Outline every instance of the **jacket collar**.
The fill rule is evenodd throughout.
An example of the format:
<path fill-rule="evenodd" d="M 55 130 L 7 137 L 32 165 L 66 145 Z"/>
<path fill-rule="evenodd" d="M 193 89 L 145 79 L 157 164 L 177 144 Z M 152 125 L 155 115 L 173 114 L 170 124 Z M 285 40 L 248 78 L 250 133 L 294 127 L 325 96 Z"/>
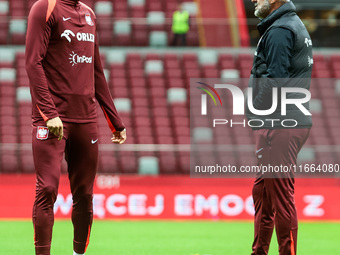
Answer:
<path fill-rule="evenodd" d="M 281 6 L 270 14 L 260 22 L 257 26 L 261 36 L 262 36 L 269 27 L 278 19 L 285 14 L 290 13 L 296 13 L 296 8 L 294 4 L 290 1 Z"/>

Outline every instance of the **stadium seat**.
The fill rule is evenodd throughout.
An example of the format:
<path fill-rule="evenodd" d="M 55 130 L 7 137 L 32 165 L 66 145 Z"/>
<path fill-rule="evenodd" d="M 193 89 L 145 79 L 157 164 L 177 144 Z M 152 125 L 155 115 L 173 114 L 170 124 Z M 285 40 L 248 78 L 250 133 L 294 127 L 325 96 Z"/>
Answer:
<path fill-rule="evenodd" d="M 127 20 L 119 20 L 121 21 L 116 21 L 114 24 L 115 43 L 116 45 L 125 46 L 130 46 L 131 44 L 131 30 L 132 30 L 131 26 L 131 22 Z M 121 12 L 119 11 L 118 11 L 119 13 Z"/>
<path fill-rule="evenodd" d="M 35 171 L 34 163 L 33 159 L 33 155 L 32 151 L 21 151 L 20 159 L 21 171 L 24 173 L 34 173 Z"/>
<path fill-rule="evenodd" d="M 165 30 L 165 21 L 166 21 L 164 12 L 158 11 L 151 11 L 147 13 L 147 22 L 150 31 L 160 31 Z"/>
<path fill-rule="evenodd" d="M 174 152 L 161 152 L 159 159 L 160 169 L 160 173 L 163 174 L 176 174 L 176 172 L 178 168 L 178 166 L 175 154 Z"/>
<path fill-rule="evenodd" d="M 18 102 L 31 102 L 31 98 L 30 89 L 29 87 L 18 87 L 17 89 L 16 98 Z"/>
<path fill-rule="evenodd" d="M 186 89 L 182 88 L 169 88 L 167 92 L 167 101 L 170 103 L 182 103 L 187 101 L 187 93 Z"/>
<path fill-rule="evenodd" d="M 95 7 L 94 10 L 97 16 L 100 17 L 110 17 L 113 12 L 113 4 L 109 1 L 98 1 L 95 3 Z"/>
<path fill-rule="evenodd" d="M 111 50 L 106 54 L 107 58 L 107 61 L 109 65 L 112 64 L 120 64 L 125 63 L 126 56 L 125 53 L 119 50 Z"/>
<path fill-rule="evenodd" d="M 188 2 L 183 2 L 182 7 L 184 10 L 188 11 L 191 16 L 197 16 L 198 12 L 198 8 L 197 3 L 193 1 L 192 2 L 186 1 Z"/>
<path fill-rule="evenodd" d="M 18 159 L 16 151 L 2 149 L 2 152 L 0 157 L 1 171 L 4 173 L 18 173 L 19 171 Z"/>
<path fill-rule="evenodd" d="M 150 157 L 145 156 L 144 157 L 140 157 L 138 160 L 138 173 L 141 175 L 158 175 L 159 173 L 159 161 L 157 157 L 153 157 L 149 156 Z"/>
<path fill-rule="evenodd" d="M 114 98 L 114 102 L 117 110 L 119 112 L 131 112 L 131 100 L 128 98 Z"/>
<path fill-rule="evenodd" d="M 151 31 L 149 37 L 149 46 L 154 47 L 163 47 L 167 46 L 168 41 L 167 34 L 166 32 L 162 31 Z"/>
<path fill-rule="evenodd" d="M 0 1 L 0 16 L 7 16 L 9 12 L 9 2 L 7 1 Z"/>
<path fill-rule="evenodd" d="M 300 162 L 313 162 L 315 159 L 315 150 L 311 148 L 305 147 L 303 147 L 300 152 L 299 152 L 297 161 Z"/>
<path fill-rule="evenodd" d="M 117 35 L 127 35 L 131 34 L 132 29 L 131 26 L 131 21 L 127 20 L 117 20 L 119 21 L 115 21 L 114 26 L 114 33 Z"/>
<path fill-rule="evenodd" d="M 108 173 L 112 174 L 115 173 L 119 173 L 118 162 L 116 161 L 118 161 L 117 157 L 114 152 L 108 151 L 104 151 L 100 153 L 99 158 L 99 165 L 98 169 L 99 173 Z"/>
<path fill-rule="evenodd" d="M 0 68 L 0 82 L 14 82 L 16 78 L 16 70 L 13 68 Z"/>
<path fill-rule="evenodd" d="M 221 71 L 221 78 L 224 79 L 236 79 L 240 78 L 240 75 L 238 70 L 234 69 L 224 69 L 222 70 Z"/>
<path fill-rule="evenodd" d="M 340 80 L 338 80 L 340 79 L 336 80 L 335 87 L 335 91 L 337 95 L 340 95 Z"/>
<path fill-rule="evenodd" d="M 129 7 L 130 6 L 141 6 L 145 5 L 145 0 L 128 0 Z"/>
<path fill-rule="evenodd" d="M 27 23 L 26 19 L 11 19 L 9 25 L 9 32 L 11 36 L 11 43 L 15 45 L 20 45 L 25 44 L 25 40 L 26 28 Z"/>
<path fill-rule="evenodd" d="M 117 157 L 119 161 L 118 166 L 119 164 L 119 172 L 126 174 L 136 174 L 138 169 L 137 166 L 137 161 L 135 156 L 133 155 L 126 155 L 122 154 L 124 155 L 118 155 Z"/>
<path fill-rule="evenodd" d="M 194 142 L 200 143 L 203 142 L 212 142 L 213 140 L 213 133 L 211 128 L 205 127 L 195 127 L 193 130 L 193 136 Z"/>
<path fill-rule="evenodd" d="M 8 40 L 7 41 L 8 35 L 8 21 L 7 17 L 9 16 L 9 6 L 8 1 L 0 1 L 0 20 L 1 18 L 0 27 L 0 44 L 7 44 Z"/>
<path fill-rule="evenodd" d="M 322 111 L 322 104 L 321 100 L 317 99 L 311 99 L 309 103 L 310 108 L 310 112 L 313 114 L 314 113 L 321 113 Z"/>
<path fill-rule="evenodd" d="M 216 51 L 212 50 L 203 50 L 199 52 L 198 57 L 199 63 L 202 65 L 216 65 L 218 62 L 218 55 Z"/>
<path fill-rule="evenodd" d="M 163 62 L 159 60 L 147 60 L 145 63 L 145 73 L 148 74 L 160 73 L 161 75 L 163 72 Z"/>

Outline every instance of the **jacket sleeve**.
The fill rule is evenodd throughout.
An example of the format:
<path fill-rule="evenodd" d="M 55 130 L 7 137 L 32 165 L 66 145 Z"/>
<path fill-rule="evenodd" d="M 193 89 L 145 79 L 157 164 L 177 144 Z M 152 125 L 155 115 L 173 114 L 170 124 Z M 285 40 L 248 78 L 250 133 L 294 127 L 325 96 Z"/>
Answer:
<path fill-rule="evenodd" d="M 125 127 L 116 109 L 110 92 L 106 81 L 101 62 L 98 44 L 96 39 L 95 46 L 94 60 L 95 70 L 95 96 L 102 109 L 107 121 L 110 128 L 112 132 L 125 130 Z"/>
<path fill-rule="evenodd" d="M 294 45 L 294 37 L 293 33 L 289 30 L 284 28 L 274 28 L 269 31 L 265 42 L 264 49 L 265 55 L 265 60 L 267 68 L 267 73 L 265 78 L 260 81 L 259 91 L 254 99 L 254 105 L 255 109 L 266 109 L 271 106 L 272 96 L 272 88 L 275 87 L 279 88 L 283 86 L 284 81 L 288 79 L 290 75 L 289 68 L 290 70 L 292 53 Z"/>
<path fill-rule="evenodd" d="M 42 63 L 46 54 L 51 34 L 51 29 L 53 25 L 53 18 L 51 14 L 55 5 L 55 1 L 40 0 L 35 3 L 32 8 L 28 17 L 28 21 L 26 39 L 26 48 L 25 52 L 26 56 L 26 69 L 30 82 L 30 86 L 32 98 L 32 102 L 36 105 L 42 117 L 45 121 L 58 116 L 57 110 L 50 93 L 45 73 L 43 68 Z"/>

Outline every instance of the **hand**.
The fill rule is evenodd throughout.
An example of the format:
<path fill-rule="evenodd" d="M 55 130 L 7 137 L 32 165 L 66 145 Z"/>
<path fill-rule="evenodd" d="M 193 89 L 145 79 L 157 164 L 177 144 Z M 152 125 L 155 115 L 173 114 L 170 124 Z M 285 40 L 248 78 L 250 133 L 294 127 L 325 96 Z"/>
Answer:
<path fill-rule="evenodd" d="M 57 136 L 59 141 L 61 141 L 63 137 L 63 124 L 60 118 L 59 117 L 55 117 L 55 118 L 50 119 L 46 121 L 47 126 L 50 132 Z"/>
<path fill-rule="evenodd" d="M 125 129 L 121 131 L 115 131 L 113 134 L 113 138 L 112 136 L 111 140 L 113 143 L 123 144 L 127 138 L 126 131 L 126 129 Z"/>

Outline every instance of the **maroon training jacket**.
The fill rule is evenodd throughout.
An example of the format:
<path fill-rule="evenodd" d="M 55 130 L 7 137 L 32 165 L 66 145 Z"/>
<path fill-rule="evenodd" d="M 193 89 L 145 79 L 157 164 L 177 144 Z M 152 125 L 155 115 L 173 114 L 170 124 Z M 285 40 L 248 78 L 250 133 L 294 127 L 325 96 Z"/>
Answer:
<path fill-rule="evenodd" d="M 33 108 L 33 124 L 59 116 L 64 122 L 83 123 L 95 122 L 97 117 L 95 100 L 97 99 L 105 115 L 112 132 L 116 130 L 120 131 L 125 128 L 116 110 L 103 73 L 98 46 L 96 30 L 96 18 L 94 12 L 86 5 L 76 0 L 39 0 L 33 6 L 29 14 L 26 41 L 26 69 L 29 76 Z"/>

